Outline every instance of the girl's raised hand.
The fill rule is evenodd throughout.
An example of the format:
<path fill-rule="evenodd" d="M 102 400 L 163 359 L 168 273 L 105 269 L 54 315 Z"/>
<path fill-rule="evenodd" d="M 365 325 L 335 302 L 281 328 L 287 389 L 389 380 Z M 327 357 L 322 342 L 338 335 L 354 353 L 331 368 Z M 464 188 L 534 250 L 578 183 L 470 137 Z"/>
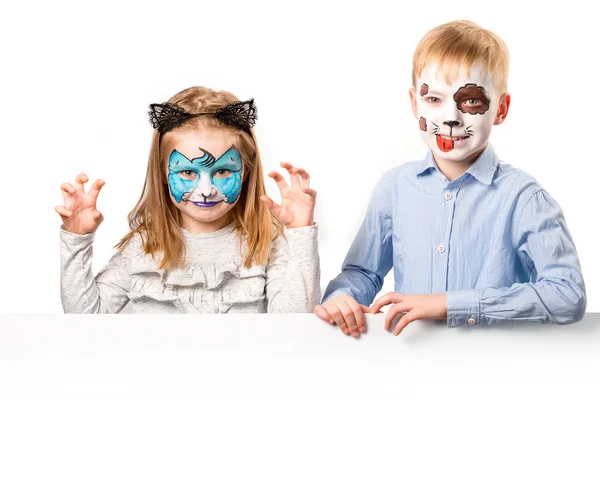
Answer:
<path fill-rule="evenodd" d="M 82 235 L 94 232 L 103 220 L 103 215 L 96 209 L 96 203 L 98 195 L 105 182 L 102 180 L 96 180 L 93 184 L 89 192 L 85 193 L 84 184 L 90 180 L 85 173 L 80 173 L 76 178 L 75 185 L 68 183 L 61 184 L 61 189 L 64 199 L 64 205 L 59 205 L 55 207 L 56 212 L 61 216 L 63 223 L 63 227 L 66 231 Z"/>
<path fill-rule="evenodd" d="M 310 187 L 310 175 L 304 169 L 294 167 L 291 163 L 281 162 L 281 167 L 287 170 L 290 176 L 291 184 L 290 187 L 280 172 L 274 171 L 269 172 L 268 176 L 274 179 L 278 186 L 281 194 L 281 204 L 276 204 L 269 196 L 261 196 L 261 199 L 277 218 L 288 228 L 292 228 L 308 226 L 314 224 L 314 210 L 317 192 Z"/>

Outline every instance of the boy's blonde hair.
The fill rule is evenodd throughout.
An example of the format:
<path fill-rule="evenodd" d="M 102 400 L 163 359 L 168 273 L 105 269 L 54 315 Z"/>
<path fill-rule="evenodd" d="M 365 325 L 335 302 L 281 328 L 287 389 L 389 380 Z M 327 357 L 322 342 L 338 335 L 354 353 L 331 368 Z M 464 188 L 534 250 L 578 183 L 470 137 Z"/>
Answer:
<path fill-rule="evenodd" d="M 446 23 L 430 30 L 420 41 L 414 53 L 413 60 L 412 82 L 415 88 L 419 76 L 427 65 L 436 64 L 448 83 L 457 78 L 459 70 L 463 68 L 468 72 L 473 65 L 480 64 L 492 76 L 496 90 L 501 94 L 507 93 L 508 87 L 509 55 L 507 47 L 500 37 L 470 21 L 463 20 Z"/>
<path fill-rule="evenodd" d="M 240 151 L 244 168 L 242 189 L 237 203 L 230 211 L 241 241 L 246 240 L 247 250 L 244 259 L 244 267 L 267 262 L 272 240 L 283 233 L 283 225 L 273 217 L 259 198 L 266 194 L 262 164 L 254 131 L 247 132 L 224 125 L 210 114 L 186 121 L 174 129 L 164 134 L 154 131 L 151 144 L 146 179 L 139 201 L 129 215 L 129 224 L 131 231 L 115 246 L 121 251 L 136 234 L 141 234 L 145 253 L 159 260 L 159 269 L 182 267 L 185 263 L 185 248 L 181 228 L 182 221 L 180 212 L 170 198 L 166 170 L 174 134 L 178 131 L 199 128 L 223 128 L 234 134 L 234 145 Z M 169 103 L 178 105 L 190 113 L 210 113 L 238 100 L 237 96 L 225 91 L 217 91 L 204 87 L 196 86 L 181 91 L 169 99 Z"/>

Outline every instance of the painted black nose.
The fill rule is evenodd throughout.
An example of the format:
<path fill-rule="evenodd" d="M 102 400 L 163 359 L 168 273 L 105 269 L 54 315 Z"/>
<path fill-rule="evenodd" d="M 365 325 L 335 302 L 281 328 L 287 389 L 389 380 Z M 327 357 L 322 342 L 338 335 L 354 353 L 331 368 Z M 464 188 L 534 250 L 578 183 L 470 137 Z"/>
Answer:
<path fill-rule="evenodd" d="M 453 128 L 459 126 L 460 123 L 457 121 L 444 121 L 443 124 L 448 126 L 451 128 Z"/>

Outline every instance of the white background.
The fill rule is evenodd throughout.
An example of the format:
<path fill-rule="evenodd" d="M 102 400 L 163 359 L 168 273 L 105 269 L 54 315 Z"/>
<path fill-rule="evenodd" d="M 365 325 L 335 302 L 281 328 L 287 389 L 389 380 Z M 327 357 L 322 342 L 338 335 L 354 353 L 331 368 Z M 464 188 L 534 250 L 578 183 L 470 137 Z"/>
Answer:
<path fill-rule="evenodd" d="M 314 186 L 319 192 L 317 205 L 323 288 L 337 273 L 363 217 L 373 186 L 384 172 L 407 161 L 424 157 L 426 151 L 408 103 L 412 54 L 420 38 L 434 26 L 455 19 L 470 19 L 500 34 L 511 51 L 510 89 L 513 101 L 506 123 L 494 128 L 492 142 L 501 159 L 531 173 L 561 205 L 580 256 L 588 293 L 588 311 L 600 311 L 600 266 L 598 262 L 598 189 L 600 185 L 595 134 L 600 113 L 597 94 L 597 24 L 582 0 L 555 9 L 547 2 L 326 2 L 209 1 L 177 2 L 15 2 L 2 8 L 0 31 L 2 55 L 0 150 L 4 180 L 0 209 L 2 224 L 1 263 L 3 267 L 0 311 L 5 313 L 60 312 L 58 228 L 61 220 L 53 208 L 63 200 L 58 186 L 84 170 L 91 179 L 104 178 L 107 183 L 98 202 L 105 219 L 96 236 L 94 265 L 96 272 L 113 254 L 112 248 L 127 231 L 127 215 L 138 200 L 143 184 L 151 135 L 147 114 L 148 103 L 164 101 L 182 89 L 196 84 L 233 91 L 240 99 L 255 97 L 260 115 L 256 130 L 266 170 L 277 168 L 280 160 L 288 160 L 311 171 Z M 389 274 L 383 291 L 394 289 Z M 276 186 L 269 180 L 268 189 L 276 197 Z"/>

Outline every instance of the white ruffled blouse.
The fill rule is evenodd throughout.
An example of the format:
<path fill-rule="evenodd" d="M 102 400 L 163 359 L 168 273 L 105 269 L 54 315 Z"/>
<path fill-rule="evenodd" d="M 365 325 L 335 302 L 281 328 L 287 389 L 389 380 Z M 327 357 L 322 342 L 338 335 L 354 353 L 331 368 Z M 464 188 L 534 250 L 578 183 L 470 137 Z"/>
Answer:
<path fill-rule="evenodd" d="M 156 262 L 143 251 L 141 239 L 138 234 L 122 252 L 117 252 L 95 277 L 92 272 L 92 246 L 95 234 L 79 235 L 60 229 L 61 255 L 61 299 L 65 313 L 118 313 L 130 301 L 136 313 L 233 313 L 288 312 L 292 313 L 311 312 L 320 299 L 320 274 L 316 225 L 285 230 L 285 237 L 279 237 L 273 241 L 269 261 L 265 264 L 244 268 L 243 263 L 245 242 L 240 249 L 239 235 L 232 223 L 218 231 L 207 233 L 191 233 L 182 228 L 186 249 L 186 263 L 184 267 L 172 270 L 159 270 Z"/>

